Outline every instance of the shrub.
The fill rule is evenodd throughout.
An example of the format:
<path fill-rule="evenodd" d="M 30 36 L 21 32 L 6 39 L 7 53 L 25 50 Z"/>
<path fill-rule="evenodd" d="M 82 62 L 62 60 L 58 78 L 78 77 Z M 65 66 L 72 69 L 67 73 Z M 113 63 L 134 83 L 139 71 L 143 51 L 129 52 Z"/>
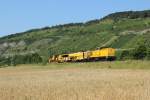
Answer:
<path fill-rule="evenodd" d="M 128 50 L 124 50 L 126 51 L 123 51 L 121 55 L 121 59 L 126 60 L 127 59 L 131 59 L 132 58 L 130 53 L 132 52 Z"/>
<path fill-rule="evenodd" d="M 140 59 L 144 59 L 146 57 L 147 53 L 146 52 L 147 50 L 145 45 L 143 44 L 140 45 L 135 48 L 135 50 L 133 50 L 131 56 L 132 54 L 133 58 L 139 60 Z"/>

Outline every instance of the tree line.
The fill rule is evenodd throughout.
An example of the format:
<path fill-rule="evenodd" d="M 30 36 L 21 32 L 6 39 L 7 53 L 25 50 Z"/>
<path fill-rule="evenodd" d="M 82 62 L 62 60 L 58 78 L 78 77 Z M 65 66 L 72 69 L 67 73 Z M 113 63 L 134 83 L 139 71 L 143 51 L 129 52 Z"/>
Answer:
<path fill-rule="evenodd" d="M 124 18 L 134 19 L 139 18 L 146 18 L 150 17 L 150 10 L 147 10 L 143 11 L 131 11 L 121 12 L 113 13 L 103 18 L 104 19 L 111 19 L 116 20 Z"/>
<path fill-rule="evenodd" d="M 134 48 L 136 49 L 128 50 L 118 51 L 117 55 L 117 59 L 120 60 L 126 60 L 130 59 L 141 60 L 150 60 L 150 41 L 143 41 L 145 42 L 138 43 L 138 45 Z"/>
<path fill-rule="evenodd" d="M 43 61 L 41 56 L 37 53 L 33 53 L 33 54 L 19 55 L 15 55 L 7 57 L 0 57 L 0 66 L 4 66 L 2 67 L 7 66 L 15 66 L 19 64 L 38 64 L 43 62 L 41 61 Z"/>

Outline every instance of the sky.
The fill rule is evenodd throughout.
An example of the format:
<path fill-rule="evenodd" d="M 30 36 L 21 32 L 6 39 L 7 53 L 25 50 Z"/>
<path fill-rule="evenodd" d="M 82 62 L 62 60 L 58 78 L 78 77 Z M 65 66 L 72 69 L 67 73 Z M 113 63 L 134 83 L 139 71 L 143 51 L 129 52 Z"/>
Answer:
<path fill-rule="evenodd" d="M 150 10 L 150 0 L 0 0 L 0 37 L 15 33 L 22 32 L 32 29 L 45 27 L 47 26 L 51 26 L 75 22 L 84 22 L 95 19 L 99 19 L 111 13 L 123 11 L 129 11 L 134 10 L 132 11 L 146 10 Z"/>

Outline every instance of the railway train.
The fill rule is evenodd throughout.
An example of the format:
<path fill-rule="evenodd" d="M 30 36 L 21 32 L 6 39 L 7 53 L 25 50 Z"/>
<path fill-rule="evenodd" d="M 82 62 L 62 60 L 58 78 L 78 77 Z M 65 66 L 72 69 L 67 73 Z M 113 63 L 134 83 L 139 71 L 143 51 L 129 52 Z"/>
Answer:
<path fill-rule="evenodd" d="M 83 62 L 98 61 L 103 61 L 101 60 L 111 61 L 115 60 L 116 56 L 115 55 L 116 50 L 113 48 L 101 48 L 99 49 L 90 51 L 80 52 L 65 54 L 57 55 L 53 55 L 53 56 L 49 58 L 49 63 L 54 62 L 61 62 L 59 63 L 66 62 Z"/>

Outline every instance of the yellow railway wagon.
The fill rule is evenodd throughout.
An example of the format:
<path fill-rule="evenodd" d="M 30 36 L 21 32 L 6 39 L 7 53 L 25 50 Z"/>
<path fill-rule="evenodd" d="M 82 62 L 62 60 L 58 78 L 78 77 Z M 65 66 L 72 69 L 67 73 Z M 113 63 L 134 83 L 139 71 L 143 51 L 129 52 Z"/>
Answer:
<path fill-rule="evenodd" d="M 58 58 L 58 62 L 66 62 L 70 60 L 69 57 L 69 55 L 67 54 L 62 54 L 64 55 L 59 55 Z"/>
<path fill-rule="evenodd" d="M 57 62 L 58 60 L 58 56 L 54 55 L 50 58 L 49 59 L 49 63 L 53 62 Z"/>
<path fill-rule="evenodd" d="M 76 53 L 68 54 L 69 56 L 70 61 L 79 61 L 84 59 L 84 52 L 78 52 Z"/>
<path fill-rule="evenodd" d="M 67 55 L 55 55 L 53 56 L 51 57 L 53 58 L 49 58 L 49 63 L 52 62 L 65 62 L 69 60 Z"/>
<path fill-rule="evenodd" d="M 99 58 L 108 59 L 106 58 L 110 59 L 109 58 L 111 59 L 112 57 L 112 60 L 115 59 L 115 49 L 111 48 L 104 48 L 102 49 L 91 51 L 91 55 L 90 58 Z"/>
<path fill-rule="evenodd" d="M 91 51 L 87 51 L 85 52 L 84 53 L 84 59 L 86 59 L 91 58 L 89 57 L 93 54 L 92 53 Z"/>

